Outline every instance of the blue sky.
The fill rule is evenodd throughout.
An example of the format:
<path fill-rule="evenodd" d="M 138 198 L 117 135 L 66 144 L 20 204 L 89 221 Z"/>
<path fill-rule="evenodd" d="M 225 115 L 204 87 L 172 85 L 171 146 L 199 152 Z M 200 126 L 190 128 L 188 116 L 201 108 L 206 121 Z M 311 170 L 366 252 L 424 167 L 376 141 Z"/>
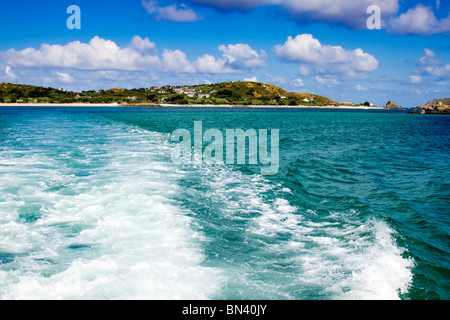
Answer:
<path fill-rule="evenodd" d="M 0 44 L 0 81 L 65 88 L 71 90 L 105 89 L 118 87 L 131 88 L 170 84 L 185 85 L 244 80 L 255 80 L 278 85 L 290 91 L 320 94 L 341 102 L 362 102 L 369 101 L 381 106 L 391 99 L 406 107 L 414 107 L 434 98 L 450 97 L 450 2 L 441 0 L 402 1 L 398 0 L 319 0 L 315 1 L 295 0 L 113 0 L 106 1 L 64 0 L 36 1 L 28 0 L 3 2 L 0 14 L 1 39 Z M 69 29 L 67 7 L 77 5 L 80 9 L 81 29 Z M 380 10 L 381 29 L 369 29 L 366 24 L 373 11 L 367 12 L 367 7 L 377 5 Z"/>

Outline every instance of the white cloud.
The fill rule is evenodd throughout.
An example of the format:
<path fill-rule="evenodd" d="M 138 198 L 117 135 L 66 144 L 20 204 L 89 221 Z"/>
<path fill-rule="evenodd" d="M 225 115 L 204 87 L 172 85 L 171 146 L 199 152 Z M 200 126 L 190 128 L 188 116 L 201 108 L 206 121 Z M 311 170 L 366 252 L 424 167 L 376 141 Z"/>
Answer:
<path fill-rule="evenodd" d="M 88 44 L 76 41 L 63 45 L 42 44 L 39 49 L 29 48 L 19 51 L 12 49 L 5 52 L 0 52 L 0 56 L 8 65 L 7 69 L 2 68 L 9 77 L 13 78 L 11 67 L 50 69 L 58 69 L 60 81 L 69 83 L 73 81 L 68 74 L 64 75 L 61 69 L 65 69 L 103 72 L 106 78 L 98 74 L 103 79 L 110 79 L 118 74 L 104 72 L 125 71 L 149 72 L 156 71 L 167 72 L 175 74 L 190 73 L 221 74 L 238 73 L 245 69 L 251 70 L 265 66 L 266 53 L 262 51 L 258 53 L 246 44 L 236 44 L 222 45 L 218 48 L 222 53 L 222 57 L 218 59 L 209 54 L 202 55 L 193 62 L 189 61 L 185 53 L 179 50 L 164 49 L 162 55 L 158 56 L 156 45 L 147 38 L 143 38 L 135 35 L 126 47 L 119 47 L 114 41 L 108 40 L 95 36 Z"/>
<path fill-rule="evenodd" d="M 202 17 L 198 15 L 195 11 L 189 8 L 182 4 L 179 6 L 175 4 L 170 6 L 165 7 L 159 6 L 156 0 L 143 0 L 142 3 L 144 7 L 149 14 L 156 14 L 157 18 L 160 19 L 172 21 L 177 22 L 194 22 L 202 19 Z"/>
<path fill-rule="evenodd" d="M 156 51 L 156 47 L 155 43 L 151 42 L 148 38 L 143 39 L 139 36 L 137 35 L 132 38 L 132 39 L 128 47 L 142 53 L 155 53 Z"/>
<path fill-rule="evenodd" d="M 304 85 L 303 80 L 301 79 L 294 79 L 292 82 L 294 86 L 299 87 L 303 87 Z"/>
<path fill-rule="evenodd" d="M 325 85 L 329 87 L 335 86 L 339 84 L 339 82 L 336 78 L 329 76 L 320 77 L 322 76 L 316 76 L 315 79 L 317 82 L 323 85 Z"/>
<path fill-rule="evenodd" d="M 310 71 L 308 67 L 304 65 L 302 65 L 299 70 L 299 74 L 303 76 L 307 76 L 310 75 L 311 72 Z"/>
<path fill-rule="evenodd" d="M 197 3 L 220 9 L 229 10 L 235 9 L 244 10 L 266 5 L 272 5 L 279 6 L 285 9 L 288 14 L 299 21 L 319 21 L 335 23 L 349 26 L 353 28 L 362 29 L 366 28 L 366 23 L 368 16 L 366 10 L 371 5 L 375 5 L 379 6 L 384 17 L 388 17 L 397 13 L 399 9 L 399 0 L 360 0 L 356 1 L 342 0 L 317 0 L 313 1 L 309 0 L 189 0 L 190 2 Z"/>
<path fill-rule="evenodd" d="M 421 83 L 422 81 L 422 77 L 420 76 L 415 75 L 411 75 L 409 78 L 411 83 L 417 84 L 415 83 Z"/>
<path fill-rule="evenodd" d="M 162 70 L 166 72 L 177 73 L 192 73 L 196 72 L 194 67 L 187 59 L 186 54 L 179 50 L 172 50 L 164 49 L 162 56 Z"/>
<path fill-rule="evenodd" d="M 57 72 L 57 77 L 60 82 L 67 83 L 72 83 L 74 81 L 72 77 L 68 74 L 63 72 Z"/>
<path fill-rule="evenodd" d="M 446 19 L 438 20 L 430 7 L 426 7 L 420 4 L 397 17 L 391 19 L 388 23 L 388 32 L 392 34 L 407 35 L 405 34 L 427 35 L 431 35 L 450 31 L 450 14 Z"/>
<path fill-rule="evenodd" d="M 130 47 L 126 48 L 121 48 L 114 42 L 110 40 L 106 40 L 96 36 L 88 43 L 82 43 L 77 40 L 66 45 L 58 45 L 42 44 L 40 49 L 29 48 L 19 51 L 13 49 L 0 53 L 0 57 L 2 57 L 6 63 L 12 66 L 31 67 L 46 67 L 65 68 L 83 70 L 143 70 L 153 66 L 157 66 L 159 62 L 159 58 L 155 55 L 144 54 Z"/>
<path fill-rule="evenodd" d="M 355 86 L 355 89 L 358 91 L 365 91 L 369 90 L 365 87 L 359 84 Z"/>
<path fill-rule="evenodd" d="M 363 29 L 367 27 L 367 20 L 369 16 L 367 13 L 367 8 L 372 5 L 376 5 L 380 7 L 383 16 L 390 16 L 398 12 L 399 6 L 399 0 L 360 0 L 356 1 L 340 0 L 318 0 L 314 1 L 306 0 L 282 0 L 281 3 L 288 11 L 291 15 L 300 20 L 304 19 L 318 21 L 322 21 L 345 25 L 357 29 Z"/>
<path fill-rule="evenodd" d="M 247 44 L 230 44 L 228 45 L 219 45 L 218 50 L 223 52 L 222 58 L 217 59 L 211 55 L 206 54 L 198 58 L 194 63 L 194 65 L 197 71 L 203 73 L 217 74 L 224 73 L 235 73 L 240 72 L 244 69 L 251 69 L 260 68 L 265 66 L 266 53 L 262 50 L 259 54 Z"/>
<path fill-rule="evenodd" d="M 275 46 L 274 50 L 278 57 L 285 61 L 303 63 L 300 71 L 303 75 L 307 74 L 305 64 L 313 65 L 318 68 L 321 73 L 327 73 L 344 75 L 349 76 L 361 75 L 377 69 L 379 63 L 375 57 L 366 53 L 361 49 L 357 49 L 352 51 L 344 49 L 340 46 L 323 45 L 310 34 L 303 34 L 293 38 L 289 36 L 287 41 L 282 45 Z"/>
<path fill-rule="evenodd" d="M 5 73 L 10 79 L 14 80 L 16 79 L 16 75 L 15 74 L 12 70 L 10 66 L 6 66 L 5 69 Z"/>
<path fill-rule="evenodd" d="M 264 67 L 265 65 L 266 53 L 262 50 L 259 54 L 254 50 L 247 44 L 236 44 L 234 45 L 230 44 L 226 46 L 224 45 L 219 46 L 219 50 L 223 52 L 223 57 L 228 65 L 229 65 L 236 69 L 248 69 Z"/>
<path fill-rule="evenodd" d="M 251 78 L 244 78 L 244 81 L 257 82 L 258 82 L 258 79 L 254 76 Z"/>
<path fill-rule="evenodd" d="M 446 78 L 450 78 L 450 64 L 444 64 L 441 60 L 435 59 L 435 53 L 429 49 L 425 49 L 425 55 L 419 59 L 419 63 L 420 67 L 416 72 L 423 76 L 428 76 L 441 79 Z"/>
<path fill-rule="evenodd" d="M 196 70 L 201 73 L 217 74 L 226 73 L 233 73 L 238 72 L 238 71 L 226 65 L 226 61 L 223 59 L 217 59 L 213 56 L 208 54 L 205 54 L 205 55 L 198 58 L 194 63 Z"/>

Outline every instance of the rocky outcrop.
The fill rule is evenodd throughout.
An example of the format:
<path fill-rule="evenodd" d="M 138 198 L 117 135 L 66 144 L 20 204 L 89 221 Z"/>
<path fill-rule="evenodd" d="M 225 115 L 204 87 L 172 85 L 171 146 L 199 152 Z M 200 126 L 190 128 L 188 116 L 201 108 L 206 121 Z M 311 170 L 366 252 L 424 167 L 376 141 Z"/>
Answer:
<path fill-rule="evenodd" d="M 390 100 L 389 100 L 384 107 L 386 109 L 401 109 L 402 107 L 396 104 L 394 101 Z"/>
<path fill-rule="evenodd" d="M 446 98 L 442 99 L 434 99 L 426 103 L 411 110 L 409 113 L 430 114 L 444 114 L 449 115 L 450 113 L 450 98 Z"/>
<path fill-rule="evenodd" d="M 422 105 L 421 105 L 417 107 L 422 109 L 425 108 L 432 108 L 436 106 L 441 106 L 450 105 L 450 98 L 444 98 L 442 99 L 434 99 Z"/>
<path fill-rule="evenodd" d="M 435 106 L 420 108 L 416 108 L 410 111 L 409 112 L 409 113 L 428 114 L 443 114 L 450 115 L 450 105 L 441 105 L 439 106 Z"/>

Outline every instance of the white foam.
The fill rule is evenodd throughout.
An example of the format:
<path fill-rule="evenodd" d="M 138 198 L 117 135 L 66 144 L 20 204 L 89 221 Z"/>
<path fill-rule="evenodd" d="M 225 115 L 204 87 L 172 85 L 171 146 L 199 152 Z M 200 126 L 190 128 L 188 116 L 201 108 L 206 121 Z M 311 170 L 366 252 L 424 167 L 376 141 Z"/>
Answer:
<path fill-rule="evenodd" d="M 266 212 L 263 216 L 256 219 L 257 225 L 249 231 L 271 237 L 275 237 L 282 233 L 288 232 L 291 236 L 291 240 L 283 245 L 272 245 L 274 251 L 295 254 L 295 258 L 291 260 L 293 266 L 298 266 L 301 270 L 297 276 L 298 285 L 307 284 L 307 288 L 312 285 L 322 287 L 316 291 L 332 299 L 399 299 L 399 294 L 406 293 L 412 280 L 412 268 L 414 264 L 412 260 L 403 257 L 404 250 L 398 247 L 393 236 L 394 232 L 387 224 L 375 219 L 364 222 L 355 221 L 351 224 L 339 224 L 327 222 L 320 223 L 308 221 L 295 216 L 289 217 L 284 211 L 277 212 Z"/>
<path fill-rule="evenodd" d="M 89 161 L 83 159 L 80 163 L 96 173 L 88 178 L 72 174 L 64 164 L 46 155 L 44 149 L 39 153 L 30 153 L 21 158 L 16 158 L 7 153 L 0 154 L 0 159 L 5 156 L 13 166 L 2 168 L 0 175 L 9 177 L 10 187 L 15 186 L 14 198 L 7 208 L 0 207 L 0 215 L 14 220 L 0 223 L 0 246 L 9 252 L 24 254 L 16 259 L 11 270 L 5 263 L 0 271 L 0 298 L 5 299 L 209 299 L 219 290 L 222 277 L 219 270 L 201 266 L 204 258 L 198 241 L 203 236 L 191 228 L 190 212 L 180 208 L 171 198 L 179 191 L 177 183 L 184 173 L 159 159 L 166 154 L 167 146 L 163 137 L 155 133 L 119 127 L 103 128 L 90 123 L 79 127 L 80 143 L 93 143 L 79 150 Z M 28 203 L 30 199 L 42 205 L 41 216 L 36 222 L 24 222 L 18 218 L 17 209 L 13 215 L 10 209 Z M 91 130 L 102 130 L 109 140 L 109 144 L 98 146 L 99 151 L 108 151 L 90 159 L 90 154 L 96 150 L 95 140 L 90 140 Z M 49 191 L 48 187 L 62 183 L 69 192 Z M 63 125 L 71 126 L 69 120 L 58 128 L 63 137 L 72 131 Z M 52 170 L 36 169 L 38 163 L 52 164 Z M 27 167 L 26 174 L 16 169 Z M 14 195 L 3 187 L 1 192 Z"/>
<path fill-rule="evenodd" d="M 253 240 L 259 244 L 263 243 L 265 247 L 258 246 L 259 250 L 263 250 L 260 260 L 249 265 L 231 266 L 228 272 L 235 277 L 234 283 L 245 283 L 251 297 L 255 290 L 266 293 L 266 297 L 271 296 L 294 299 L 309 297 L 336 299 L 399 299 L 400 294 L 407 292 L 412 280 L 413 261 L 403 256 L 404 250 L 397 246 L 392 228 L 380 220 L 361 216 L 355 209 L 345 212 L 330 212 L 328 216 L 318 215 L 315 211 L 308 209 L 304 214 L 282 197 L 272 199 L 263 197 L 266 192 L 279 195 L 286 191 L 280 186 L 278 190 L 261 176 L 246 176 L 226 166 L 217 168 L 208 168 L 203 172 L 205 181 L 214 192 L 214 201 L 224 204 L 220 208 L 222 215 L 230 219 L 236 219 L 233 214 L 248 221 L 246 241 L 251 241 L 253 235 L 264 237 Z M 289 286 L 296 286 L 297 292 L 284 292 L 283 280 L 276 280 L 278 272 L 271 271 L 271 265 L 287 265 L 297 273 L 286 275 L 292 280 Z M 259 272 L 268 276 L 273 272 L 273 283 L 250 280 Z"/>
<path fill-rule="evenodd" d="M 0 195 L 5 202 L 0 204 L 0 246 L 19 256 L 10 268 L 7 263 L 0 267 L 0 298 L 9 299 L 207 299 L 220 295 L 220 291 L 235 284 L 243 298 L 259 293 L 258 298 L 302 299 L 302 294 L 335 299 L 398 299 L 400 293 L 406 292 L 411 281 L 413 261 L 403 257 L 403 251 L 395 242 L 394 231 L 383 221 L 358 217 L 357 212 L 333 212 L 324 217 L 313 210 L 302 212 L 282 197 L 292 192 L 281 185 L 275 186 L 260 175 L 246 175 L 227 166 L 209 166 L 188 168 L 200 179 L 206 193 L 199 198 L 211 201 L 221 219 L 237 220 L 247 223 L 245 241 L 257 244 L 252 260 L 242 264 L 231 257 L 226 257 L 230 263 L 225 271 L 205 266 L 201 245 L 204 235 L 196 228 L 195 213 L 182 208 L 174 199 L 181 190 L 177 182 L 185 177 L 185 171 L 170 164 L 167 136 L 134 128 L 96 125 L 92 123 L 80 123 L 77 128 L 82 146 L 78 151 L 86 157 L 78 162 L 94 172 L 90 177 L 79 176 L 53 155 L 47 155 L 46 150 L 20 151 L 21 158 L 14 149 L 0 152 L 0 160 L 0 177 L 8 184 L 0 186 Z M 19 219 L 18 208 L 28 203 L 40 203 L 42 216 L 36 222 L 26 223 Z M 63 127 L 72 123 L 59 122 L 59 128 L 50 127 L 54 134 L 65 136 L 71 131 Z M 105 138 L 104 145 L 97 145 L 91 131 Z M 290 270 L 288 281 L 283 272 L 272 270 L 274 266 Z M 70 159 L 70 152 L 59 150 L 65 153 L 66 159 Z M 290 292 L 286 287 L 296 287 Z"/>
<path fill-rule="evenodd" d="M 414 265 L 413 260 L 403 257 L 404 250 L 400 249 L 395 243 L 393 236 L 394 232 L 386 223 L 375 220 L 372 222 L 375 235 L 374 244 L 361 252 L 346 255 L 344 260 L 347 265 L 353 266 L 353 271 L 351 277 L 343 281 L 342 286 L 349 286 L 351 290 L 341 295 L 340 298 L 347 299 L 362 299 L 366 300 L 371 299 L 399 299 L 399 294 L 403 294 L 407 292 L 412 279 L 412 274 L 411 270 Z"/>

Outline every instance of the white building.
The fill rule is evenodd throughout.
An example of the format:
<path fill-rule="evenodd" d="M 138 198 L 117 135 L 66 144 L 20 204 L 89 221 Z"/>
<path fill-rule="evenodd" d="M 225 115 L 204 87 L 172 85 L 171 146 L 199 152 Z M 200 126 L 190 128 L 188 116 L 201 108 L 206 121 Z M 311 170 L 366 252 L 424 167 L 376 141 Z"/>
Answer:
<path fill-rule="evenodd" d="M 198 99 L 200 99 L 200 100 L 204 98 L 208 99 L 210 98 L 210 94 L 199 93 L 198 95 Z"/>

